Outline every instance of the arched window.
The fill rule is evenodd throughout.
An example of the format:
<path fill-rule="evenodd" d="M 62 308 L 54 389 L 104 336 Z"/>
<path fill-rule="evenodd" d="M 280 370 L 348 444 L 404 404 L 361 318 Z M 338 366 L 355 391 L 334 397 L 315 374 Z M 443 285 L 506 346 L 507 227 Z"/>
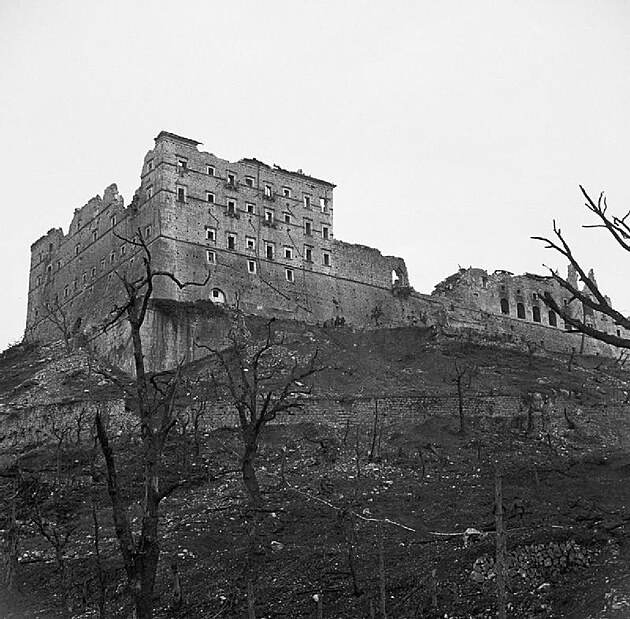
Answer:
<path fill-rule="evenodd" d="M 224 292 L 217 288 L 213 288 L 211 291 L 210 297 L 213 302 L 223 304 L 227 301 L 226 300 Z"/>
<path fill-rule="evenodd" d="M 549 325 L 554 327 L 557 326 L 557 318 L 556 314 L 553 310 L 549 310 L 548 317 Z"/>
<path fill-rule="evenodd" d="M 508 299 L 502 298 L 500 302 L 502 315 L 503 314 L 509 315 L 510 311 Z"/>
<path fill-rule="evenodd" d="M 533 314 L 533 318 L 534 322 L 541 322 L 541 317 L 540 308 L 537 306 L 533 306 L 532 310 Z"/>
<path fill-rule="evenodd" d="M 525 319 L 525 308 L 523 303 L 517 303 L 517 317 L 520 319 Z"/>

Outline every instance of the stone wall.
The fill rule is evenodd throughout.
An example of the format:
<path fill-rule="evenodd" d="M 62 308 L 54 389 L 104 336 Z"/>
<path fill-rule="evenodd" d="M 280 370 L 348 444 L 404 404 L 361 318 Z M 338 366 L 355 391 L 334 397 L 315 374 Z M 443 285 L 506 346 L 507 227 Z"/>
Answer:
<path fill-rule="evenodd" d="M 114 184 L 76 211 L 66 234 L 56 228 L 33 244 L 26 335 L 29 339 L 47 341 L 74 333 L 95 334 L 107 320 L 113 308 L 125 300 L 121 278 L 140 275 L 143 261 L 138 248 L 125 240 L 140 235 L 148 242 L 154 269 L 170 272 L 181 282 L 206 283 L 182 288 L 166 277 L 156 278 L 153 298 L 190 303 L 209 300 L 238 306 L 246 313 L 318 323 L 338 319 L 357 326 L 413 324 L 423 319 L 423 308 L 400 293 L 410 290 L 404 261 L 368 247 L 340 242 L 333 237 L 333 184 L 297 171 L 293 172 L 252 159 L 230 162 L 198 149 L 198 142 L 163 132 L 156 139 L 155 147 L 145 155 L 140 185 L 131 204 L 126 208 Z M 170 328 L 183 332 L 187 326 L 170 322 Z M 160 318 L 154 323 L 160 328 L 165 321 Z"/>
<path fill-rule="evenodd" d="M 548 350 L 569 353 L 574 349 L 578 353 L 596 355 L 616 356 L 619 349 L 576 332 L 567 332 L 564 321 L 544 304 L 541 299 L 544 293 L 549 292 L 574 315 L 602 331 L 627 337 L 624 328 L 614 324 L 607 316 L 588 310 L 575 300 L 551 277 L 532 274 L 516 275 L 500 270 L 490 274 L 481 269 L 470 268 L 460 270 L 437 285 L 431 297 L 443 304 L 446 312 L 444 325 L 459 330 L 471 329 L 492 340 L 534 345 Z M 575 280 L 575 274 L 570 272 L 569 279 Z"/>
<path fill-rule="evenodd" d="M 102 415 L 112 435 L 129 433 L 137 424 L 137 417 L 126 409 L 123 400 L 114 400 L 99 403 L 89 402 L 55 403 L 39 405 L 16 409 L 0 414 L 0 435 L 2 439 L 4 457 L 8 456 L 13 449 L 21 450 L 25 446 L 54 445 L 61 440 L 67 445 L 80 442 L 84 444 L 90 443 L 94 435 L 94 420 L 97 410 Z"/>
<path fill-rule="evenodd" d="M 595 550 L 581 546 L 573 540 L 552 541 L 546 544 L 533 544 L 521 546 L 507 553 L 506 562 L 507 577 L 512 581 L 518 578 L 525 580 L 538 580 L 557 577 L 561 573 L 588 566 L 597 554 Z M 496 578 L 496 566 L 494 557 L 490 555 L 482 555 L 475 561 L 470 577 L 473 581 L 479 583 Z"/>

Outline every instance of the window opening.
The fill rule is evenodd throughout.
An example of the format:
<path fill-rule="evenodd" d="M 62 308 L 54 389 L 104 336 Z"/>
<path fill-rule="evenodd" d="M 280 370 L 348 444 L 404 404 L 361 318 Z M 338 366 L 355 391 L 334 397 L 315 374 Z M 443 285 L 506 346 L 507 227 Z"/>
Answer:
<path fill-rule="evenodd" d="M 256 273 L 256 262 L 253 260 L 248 260 L 248 272 L 251 273 Z"/>
<path fill-rule="evenodd" d="M 525 308 L 523 303 L 517 303 L 517 317 L 520 319 L 525 319 Z"/>
<path fill-rule="evenodd" d="M 294 282 L 294 273 L 293 269 L 285 269 L 285 274 L 286 280 L 290 282 Z"/>
<path fill-rule="evenodd" d="M 323 264 L 326 266 L 330 266 L 330 254 L 328 253 L 323 253 Z"/>
<path fill-rule="evenodd" d="M 534 306 L 532 309 L 533 321 L 536 322 L 541 322 L 541 316 L 540 309 L 538 306 Z"/>
<path fill-rule="evenodd" d="M 226 299 L 225 295 L 223 291 L 217 288 L 213 288 L 211 291 L 211 298 L 213 302 L 218 303 L 225 303 Z"/>
<path fill-rule="evenodd" d="M 206 192 L 206 196 L 207 202 L 214 204 L 215 202 L 215 194 L 212 192 Z"/>
<path fill-rule="evenodd" d="M 229 250 L 233 250 L 235 249 L 236 237 L 233 235 L 228 235 L 227 238 L 227 246 Z"/>
<path fill-rule="evenodd" d="M 509 315 L 510 311 L 508 299 L 502 298 L 500 302 L 501 310 L 502 314 Z"/>

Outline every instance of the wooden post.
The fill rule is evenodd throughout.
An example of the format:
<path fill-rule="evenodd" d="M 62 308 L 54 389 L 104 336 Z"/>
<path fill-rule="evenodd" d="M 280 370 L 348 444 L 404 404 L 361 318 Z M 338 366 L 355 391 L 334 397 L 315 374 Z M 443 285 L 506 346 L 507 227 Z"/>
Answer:
<path fill-rule="evenodd" d="M 380 591 L 381 615 L 382 619 L 387 619 L 386 606 L 386 591 L 385 576 L 384 555 L 382 531 L 379 527 L 379 569 Z"/>
<path fill-rule="evenodd" d="M 506 619 L 506 544 L 504 527 L 503 508 L 503 492 L 502 485 L 503 477 L 500 464 L 497 462 L 495 466 L 495 513 L 496 535 L 496 560 L 495 564 L 497 588 L 497 601 L 498 611 L 497 615 L 498 619 Z"/>

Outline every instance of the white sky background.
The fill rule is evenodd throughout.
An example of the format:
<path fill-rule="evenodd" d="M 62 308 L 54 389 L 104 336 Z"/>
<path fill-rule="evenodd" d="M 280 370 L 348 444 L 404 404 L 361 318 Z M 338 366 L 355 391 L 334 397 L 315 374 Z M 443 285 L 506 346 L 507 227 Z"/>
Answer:
<path fill-rule="evenodd" d="M 4 293 L 0 325 L 0 349 L 23 336 L 31 243 L 52 227 L 67 228 L 74 210 L 114 181 L 128 204 L 137 186 L 143 157 L 162 128 L 201 141 L 204 149 L 234 161 L 247 155 L 335 182 L 335 238 L 371 246 L 406 259 L 413 287 L 425 293 L 460 265 L 543 273 L 542 262 L 559 267 L 563 263 L 529 236 L 550 233 L 554 216 L 574 243 L 575 253 L 596 270 L 600 286 L 624 312 L 630 312 L 629 261 L 599 230 L 582 230 L 579 225 L 590 221 L 577 186 L 582 183 L 595 195 L 605 189 L 610 205 L 623 213 L 630 208 L 630 3 L 623 1 L 363 1 L 124 1 L 3 0 L 0 4 L 0 172 L 2 215 L 0 288 Z"/>

